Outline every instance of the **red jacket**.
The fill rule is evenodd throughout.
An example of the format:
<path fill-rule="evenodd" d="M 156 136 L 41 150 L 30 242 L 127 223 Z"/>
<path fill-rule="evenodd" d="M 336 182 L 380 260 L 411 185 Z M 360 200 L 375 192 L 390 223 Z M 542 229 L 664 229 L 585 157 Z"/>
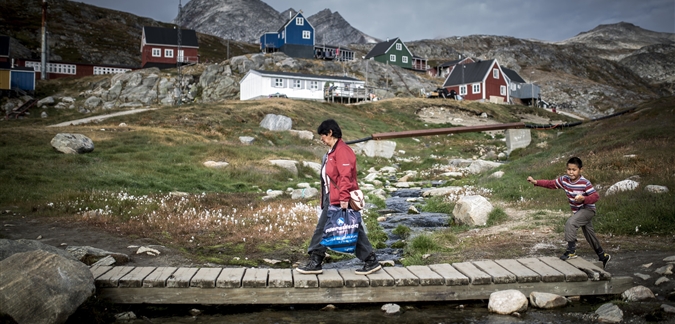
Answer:
<path fill-rule="evenodd" d="M 331 205 L 339 205 L 341 201 L 349 201 L 350 196 L 349 192 L 355 190 L 359 189 L 357 181 L 356 156 L 352 149 L 339 138 L 333 149 L 328 154 L 325 163 L 325 169 L 326 175 L 329 179 L 329 193 Z"/>

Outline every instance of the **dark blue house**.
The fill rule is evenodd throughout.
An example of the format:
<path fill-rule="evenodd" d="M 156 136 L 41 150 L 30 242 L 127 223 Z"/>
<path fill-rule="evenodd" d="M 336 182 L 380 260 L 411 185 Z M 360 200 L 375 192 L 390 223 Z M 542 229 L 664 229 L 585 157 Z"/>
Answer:
<path fill-rule="evenodd" d="M 301 10 L 293 16 L 276 32 L 272 32 L 264 33 L 260 38 L 260 45 L 263 52 L 268 53 L 280 51 L 291 57 L 308 58 L 314 58 L 315 30 L 313 26 L 306 20 Z"/>

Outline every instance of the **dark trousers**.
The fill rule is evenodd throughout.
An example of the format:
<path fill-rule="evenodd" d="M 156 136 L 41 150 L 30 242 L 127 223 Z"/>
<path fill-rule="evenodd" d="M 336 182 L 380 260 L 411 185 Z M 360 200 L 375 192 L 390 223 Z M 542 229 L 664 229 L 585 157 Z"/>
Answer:
<path fill-rule="evenodd" d="M 583 233 L 586 240 L 596 252 L 599 253 L 603 251 L 594 231 L 592 220 L 596 213 L 594 210 L 582 208 L 572 215 L 567 221 L 565 225 L 565 240 L 568 242 L 576 242 L 578 228 L 581 227 Z"/>
<path fill-rule="evenodd" d="M 308 249 L 308 254 L 317 254 L 324 257 L 327 248 L 320 243 L 323 237 L 323 233 L 326 222 L 328 218 L 328 207 L 330 204 L 328 195 L 324 195 L 324 199 L 323 206 L 325 206 L 322 211 L 310 242 Z M 368 239 L 362 224 L 360 224 L 358 231 L 358 239 L 354 254 L 355 254 L 357 258 L 363 261 L 374 251 Z"/>

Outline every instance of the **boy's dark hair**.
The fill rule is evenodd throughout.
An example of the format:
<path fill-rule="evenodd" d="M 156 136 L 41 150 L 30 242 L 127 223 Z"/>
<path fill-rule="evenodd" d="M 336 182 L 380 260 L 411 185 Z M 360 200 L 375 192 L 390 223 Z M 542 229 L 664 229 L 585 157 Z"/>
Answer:
<path fill-rule="evenodd" d="M 577 165 L 580 170 L 582 167 L 582 162 L 580 158 L 576 157 L 573 157 L 568 160 L 567 164 L 572 164 Z"/>
<path fill-rule="evenodd" d="M 324 121 L 318 126 L 317 133 L 320 135 L 328 135 L 332 130 L 332 136 L 336 138 L 340 138 L 342 137 L 342 133 L 340 128 L 338 124 L 335 120 L 331 119 L 329 119 Z"/>

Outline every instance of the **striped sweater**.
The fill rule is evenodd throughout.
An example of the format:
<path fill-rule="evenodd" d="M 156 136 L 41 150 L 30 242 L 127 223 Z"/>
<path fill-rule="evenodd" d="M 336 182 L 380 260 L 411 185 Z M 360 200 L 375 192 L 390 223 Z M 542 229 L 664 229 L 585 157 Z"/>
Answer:
<path fill-rule="evenodd" d="M 554 180 L 537 180 L 536 186 L 552 189 L 563 189 L 567 195 L 568 201 L 572 211 L 576 213 L 579 209 L 584 208 L 594 210 L 596 209 L 595 204 L 599 199 L 599 195 L 589 180 L 588 180 L 582 176 L 576 181 L 572 182 L 567 174 Z M 582 203 L 577 203 L 574 198 L 580 194 L 586 197 Z"/>

